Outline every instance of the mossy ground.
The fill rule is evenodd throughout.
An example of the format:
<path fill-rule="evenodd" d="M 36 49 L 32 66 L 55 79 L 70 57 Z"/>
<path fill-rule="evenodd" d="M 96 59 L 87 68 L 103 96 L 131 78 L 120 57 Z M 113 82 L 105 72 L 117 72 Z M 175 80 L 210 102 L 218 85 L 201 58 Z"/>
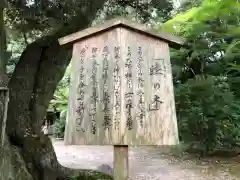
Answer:
<path fill-rule="evenodd" d="M 77 169 L 74 173 L 73 171 L 73 176 L 68 180 L 113 180 L 113 177 L 107 174 L 95 171 L 88 170 L 84 170 L 78 171 Z"/>

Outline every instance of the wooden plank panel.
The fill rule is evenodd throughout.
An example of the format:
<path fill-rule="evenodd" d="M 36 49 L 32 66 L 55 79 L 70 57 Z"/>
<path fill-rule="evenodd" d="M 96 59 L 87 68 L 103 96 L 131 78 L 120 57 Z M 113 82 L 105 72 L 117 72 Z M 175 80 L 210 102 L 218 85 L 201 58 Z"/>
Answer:
<path fill-rule="evenodd" d="M 118 144 L 120 139 L 116 136 L 112 136 L 113 132 L 112 126 L 113 124 L 113 107 L 114 95 L 113 84 L 114 76 L 113 78 L 114 64 L 114 52 L 118 44 L 117 30 L 103 34 L 101 37 L 89 39 L 75 44 L 73 54 L 73 66 L 69 100 L 69 107 L 68 118 L 66 126 L 65 141 L 66 144 Z M 85 47 L 85 51 L 83 60 L 81 64 L 81 52 Z M 80 78 L 80 74 L 82 74 L 82 78 Z"/>
<path fill-rule="evenodd" d="M 122 28 L 121 33 L 122 37 L 121 48 L 125 50 L 123 53 L 123 61 L 128 64 L 127 61 L 127 47 L 129 46 L 131 50 L 132 62 L 132 91 L 127 86 L 126 77 L 122 76 L 125 81 L 125 85 L 122 86 L 125 95 L 131 92 L 134 94 L 132 98 L 133 99 L 131 113 L 133 129 L 130 132 L 126 126 L 121 128 L 125 130 L 122 135 L 124 137 L 123 144 L 134 145 L 151 145 L 155 144 L 160 145 L 169 145 L 178 144 L 178 133 L 173 90 L 171 66 L 169 55 L 169 48 L 167 43 L 161 41 L 157 41 L 150 37 L 137 33 L 132 32 Z M 126 125 L 128 120 L 126 111 L 122 120 L 126 123 L 121 123 Z M 143 89 L 141 86 L 140 79 L 143 84 Z M 127 72 L 127 68 L 125 65 L 125 73 Z M 141 58 L 142 63 L 138 63 Z M 140 112 L 143 107 L 143 113 Z M 143 104 L 142 106 L 138 105 Z"/>
<path fill-rule="evenodd" d="M 171 145 L 178 144 L 178 134 L 173 91 L 171 66 L 169 55 L 169 48 L 167 43 L 139 33 L 123 28 L 117 28 L 110 31 L 74 44 L 73 57 L 73 66 L 69 100 L 69 109 L 65 137 L 66 144 L 109 145 Z M 85 47 L 85 53 L 82 52 Z"/>

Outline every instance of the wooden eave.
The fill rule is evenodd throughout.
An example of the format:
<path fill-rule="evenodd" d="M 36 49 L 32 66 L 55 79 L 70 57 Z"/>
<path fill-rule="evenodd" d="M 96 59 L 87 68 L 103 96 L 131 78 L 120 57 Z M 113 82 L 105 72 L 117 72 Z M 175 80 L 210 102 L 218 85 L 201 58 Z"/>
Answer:
<path fill-rule="evenodd" d="M 184 40 L 182 38 L 163 32 L 159 32 L 153 29 L 149 29 L 147 26 L 133 22 L 123 18 L 114 18 L 116 19 L 109 20 L 102 24 L 94 27 L 87 28 L 83 30 L 79 31 L 58 39 L 60 45 L 72 44 L 78 41 L 89 37 L 98 35 L 104 32 L 109 31 L 115 28 L 119 27 L 123 27 L 129 30 L 133 31 L 150 36 L 156 39 L 158 39 L 164 41 L 168 43 L 170 47 L 177 49 L 178 49 L 184 44 Z"/>

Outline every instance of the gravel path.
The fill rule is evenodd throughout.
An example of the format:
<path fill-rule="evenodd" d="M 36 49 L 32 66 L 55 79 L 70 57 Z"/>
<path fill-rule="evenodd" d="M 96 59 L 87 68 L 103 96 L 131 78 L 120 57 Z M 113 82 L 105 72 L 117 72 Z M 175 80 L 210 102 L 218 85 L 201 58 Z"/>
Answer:
<path fill-rule="evenodd" d="M 160 152 L 159 148 L 154 147 L 138 148 L 131 147 L 129 154 L 130 176 L 129 180 L 197 180 L 236 180 L 240 179 L 240 178 L 234 177 L 229 174 L 227 168 L 229 164 L 217 164 L 209 162 L 196 161 L 196 160 L 179 159 L 173 158 L 175 157 Z M 113 166 L 113 148 L 110 146 L 65 146 L 62 141 L 55 141 L 53 143 L 59 162 L 64 166 L 72 168 L 81 169 L 98 169 L 99 166 L 106 164 Z"/>

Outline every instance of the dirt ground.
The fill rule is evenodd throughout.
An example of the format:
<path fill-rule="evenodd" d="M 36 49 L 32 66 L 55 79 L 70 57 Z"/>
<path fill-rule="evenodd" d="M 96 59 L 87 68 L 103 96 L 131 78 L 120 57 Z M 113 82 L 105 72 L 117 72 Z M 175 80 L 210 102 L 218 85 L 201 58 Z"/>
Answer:
<path fill-rule="evenodd" d="M 240 162 L 236 159 L 232 160 L 228 159 L 223 159 L 219 160 L 215 159 L 207 160 L 201 160 L 188 156 L 177 158 L 166 153 L 162 153 L 160 149 L 156 147 L 140 147 L 142 148 L 131 147 L 129 154 L 129 165 L 130 163 L 129 178 L 131 180 L 200 180 L 240 180 L 240 173 L 239 175 L 240 167 Z M 72 168 L 81 169 L 99 169 L 100 165 L 103 171 L 108 171 L 110 174 L 113 166 L 113 150 L 112 146 L 65 146 L 62 141 L 53 141 L 53 143 L 59 162 L 64 166 Z M 109 170 L 107 167 L 108 164 L 111 168 Z"/>

